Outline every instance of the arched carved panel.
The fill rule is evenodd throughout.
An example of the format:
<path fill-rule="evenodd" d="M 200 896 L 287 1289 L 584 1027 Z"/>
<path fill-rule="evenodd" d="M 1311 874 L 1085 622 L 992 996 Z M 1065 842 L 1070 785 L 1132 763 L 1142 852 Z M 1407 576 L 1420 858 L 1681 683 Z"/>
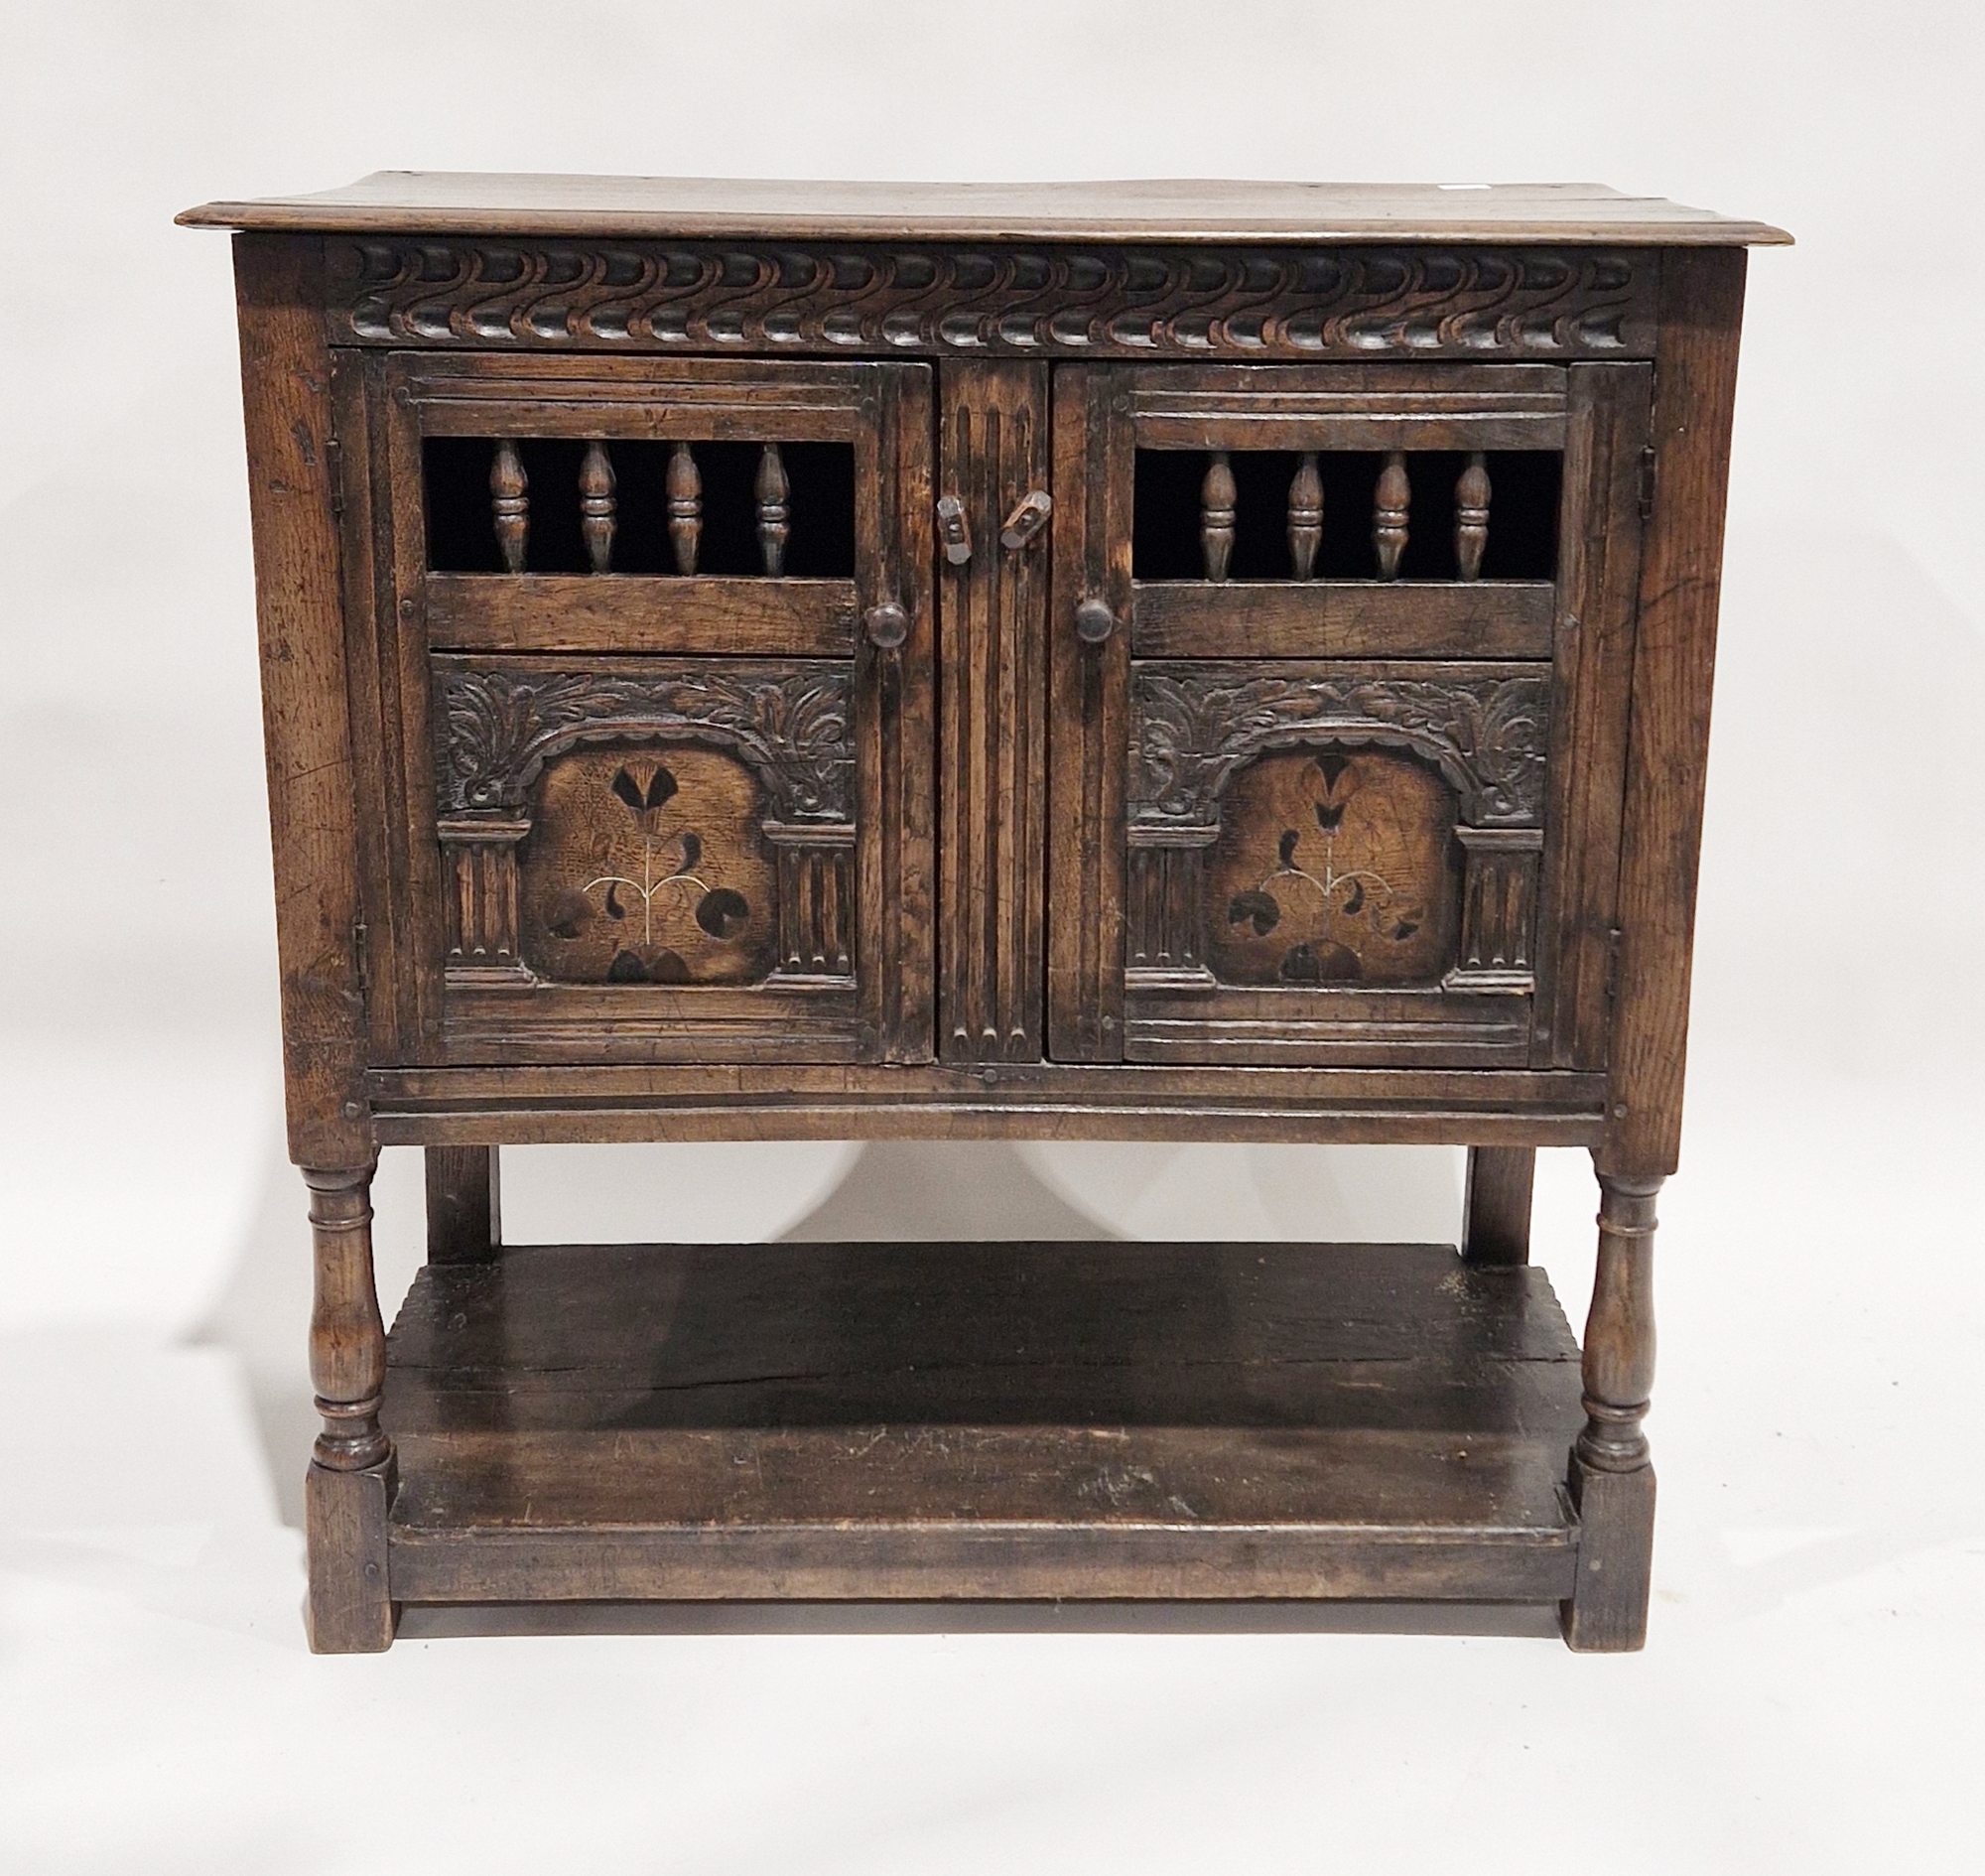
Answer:
<path fill-rule="evenodd" d="M 771 812 L 781 821 L 845 823 L 853 819 L 852 675 L 846 666 L 818 663 L 786 665 L 760 660 L 685 664 L 656 660 L 637 667 L 564 669 L 548 660 L 502 660 L 442 655 L 434 659 L 437 807 L 442 816 L 521 806 L 548 760 L 584 743 L 697 741 L 732 751 L 750 767 L 764 786 Z"/>
<path fill-rule="evenodd" d="M 1541 668 L 1390 666 L 1354 669 L 1207 662 L 1135 664 L 1131 674 L 1132 753 L 1126 802 L 1133 825 L 1147 829 L 1213 827 L 1220 816 L 1219 798 L 1237 771 L 1272 749 L 1329 743 L 1346 747 L 1387 746 L 1415 752 L 1438 768 L 1459 795 L 1462 821 L 1474 826 L 1533 826 L 1541 822 L 1550 676 Z"/>
<path fill-rule="evenodd" d="M 580 983 L 745 984 L 761 981 L 776 965 L 776 865 L 760 832 L 764 791 L 752 772 L 731 755 L 691 745 L 664 745 L 658 749 L 585 749 L 549 762 L 533 797 L 531 833 L 520 852 L 520 924 L 524 961 L 542 979 Z"/>
<path fill-rule="evenodd" d="M 1207 851 L 1209 923 L 1208 965 L 1219 982 L 1239 986 L 1435 983 L 1454 959 L 1462 879 L 1453 791 L 1438 773 L 1408 755 L 1328 745 L 1266 755 L 1236 773 L 1224 794 L 1220 835 Z"/>

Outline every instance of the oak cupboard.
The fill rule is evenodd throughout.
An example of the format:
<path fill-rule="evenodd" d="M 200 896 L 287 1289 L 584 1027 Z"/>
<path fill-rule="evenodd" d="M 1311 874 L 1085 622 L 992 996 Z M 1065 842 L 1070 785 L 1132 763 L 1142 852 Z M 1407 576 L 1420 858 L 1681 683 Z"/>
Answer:
<path fill-rule="evenodd" d="M 205 205 L 182 221 L 234 228 L 293 1149 L 310 1190 L 318 1263 L 310 1363 L 324 1422 L 309 1474 L 310 1626 L 319 1650 L 384 1649 L 405 1603 L 713 1597 L 1461 1598 L 1557 1604 L 1574 1649 L 1636 1648 L 1644 1637 L 1654 1491 L 1647 1444 L 1654 1193 L 1677 1159 L 1694 882 L 1745 249 L 1778 230 L 1590 187 L 1468 190 L 1178 183 L 997 188 L 384 174 L 327 195 Z M 497 1180 L 503 1143 L 817 1136 L 1458 1142 L 1471 1150 L 1461 1245 L 503 1246 Z M 1526 1248 L 1534 1148 L 1589 1147 L 1601 1186 L 1599 1273 L 1581 1349 Z M 389 1337 L 373 1291 L 367 1190 L 381 1144 L 426 1148 L 431 1257 Z"/>

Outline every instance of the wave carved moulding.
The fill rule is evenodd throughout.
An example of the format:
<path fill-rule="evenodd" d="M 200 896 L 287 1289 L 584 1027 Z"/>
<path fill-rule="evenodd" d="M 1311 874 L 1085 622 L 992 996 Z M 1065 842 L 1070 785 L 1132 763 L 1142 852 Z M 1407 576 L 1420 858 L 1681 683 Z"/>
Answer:
<path fill-rule="evenodd" d="M 1455 247 L 1205 248 L 585 242 L 420 241 L 390 238 L 329 242 L 326 280 L 334 342 L 374 345 L 507 345 L 639 351 L 1291 359 L 1383 355 L 1578 359 L 1653 356 L 1659 257 L 1653 250 Z"/>

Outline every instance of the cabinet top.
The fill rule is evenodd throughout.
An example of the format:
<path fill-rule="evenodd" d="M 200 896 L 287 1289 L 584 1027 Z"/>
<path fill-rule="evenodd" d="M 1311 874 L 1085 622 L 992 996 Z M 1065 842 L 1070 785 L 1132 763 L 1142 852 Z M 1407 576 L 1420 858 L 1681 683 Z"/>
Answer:
<path fill-rule="evenodd" d="M 1590 184 L 1469 186 L 1168 180 L 1011 184 L 795 181 L 381 171 L 339 190 L 251 201 L 218 201 L 183 212 L 181 224 L 275 231 L 505 236 L 714 237 L 734 239 L 1125 241 L 1299 243 L 1439 241 L 1723 246 L 1789 243 L 1791 236 L 1777 227 Z"/>

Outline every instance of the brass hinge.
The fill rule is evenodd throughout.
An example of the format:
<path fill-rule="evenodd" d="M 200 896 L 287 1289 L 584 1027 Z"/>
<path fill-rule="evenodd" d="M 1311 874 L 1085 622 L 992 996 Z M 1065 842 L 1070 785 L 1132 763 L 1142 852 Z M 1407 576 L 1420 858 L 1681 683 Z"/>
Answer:
<path fill-rule="evenodd" d="M 1640 519 L 1645 523 L 1651 519 L 1654 511 L 1657 455 L 1654 444 L 1644 445 L 1641 455 L 1639 502 Z"/>
<path fill-rule="evenodd" d="M 344 514 L 344 499 L 342 487 L 341 444 L 332 431 L 325 439 L 326 462 L 333 518 L 341 521 Z"/>
<path fill-rule="evenodd" d="M 355 987 L 362 1004 L 369 996 L 367 928 L 364 922 L 354 922 L 351 934 Z"/>

